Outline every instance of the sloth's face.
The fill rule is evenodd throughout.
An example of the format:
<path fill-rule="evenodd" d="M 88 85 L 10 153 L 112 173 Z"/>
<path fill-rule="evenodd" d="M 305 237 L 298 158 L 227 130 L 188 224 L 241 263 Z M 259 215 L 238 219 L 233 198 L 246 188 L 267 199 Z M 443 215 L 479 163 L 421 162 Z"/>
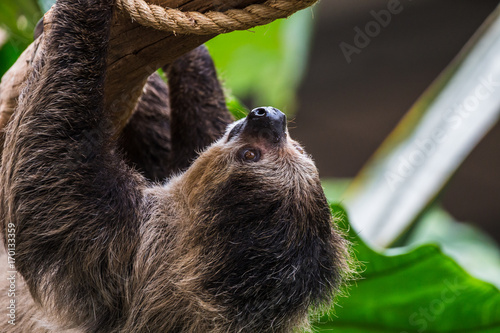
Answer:
<path fill-rule="evenodd" d="M 202 153 L 185 175 L 189 184 L 189 188 L 194 189 L 192 200 L 203 200 L 209 198 L 210 193 L 219 198 L 224 197 L 226 193 L 232 193 L 233 197 L 228 200 L 236 200 L 240 199 L 250 202 L 254 199 L 273 201 L 279 199 L 288 201 L 309 199 L 314 200 L 311 196 L 317 196 L 324 197 L 317 170 L 312 160 L 298 143 L 290 138 L 287 128 L 286 116 L 280 111 L 271 107 L 261 107 L 251 111 L 247 117 L 229 125 L 224 136 Z"/>
<path fill-rule="evenodd" d="M 236 151 L 236 158 L 244 163 L 257 163 L 257 165 L 263 166 L 267 163 L 277 163 L 276 159 L 285 159 L 292 163 L 295 158 L 295 163 L 303 163 L 312 162 L 303 149 L 298 143 L 290 138 L 287 128 L 287 122 L 285 114 L 275 108 L 269 107 L 260 107 L 251 111 L 247 117 L 230 125 L 226 131 L 225 135 L 220 142 L 225 145 L 225 150 Z"/>

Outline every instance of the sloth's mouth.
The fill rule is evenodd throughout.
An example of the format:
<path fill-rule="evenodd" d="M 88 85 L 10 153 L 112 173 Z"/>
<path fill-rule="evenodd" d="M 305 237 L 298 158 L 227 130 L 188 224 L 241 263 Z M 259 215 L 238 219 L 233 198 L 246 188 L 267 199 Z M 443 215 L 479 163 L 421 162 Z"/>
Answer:
<path fill-rule="evenodd" d="M 283 142 L 286 137 L 287 122 L 285 114 L 276 108 L 268 107 L 260 107 L 251 111 L 246 118 L 235 125 L 228 135 L 228 142 L 235 137 L 242 135 L 248 140 L 257 141 L 275 145 Z"/>

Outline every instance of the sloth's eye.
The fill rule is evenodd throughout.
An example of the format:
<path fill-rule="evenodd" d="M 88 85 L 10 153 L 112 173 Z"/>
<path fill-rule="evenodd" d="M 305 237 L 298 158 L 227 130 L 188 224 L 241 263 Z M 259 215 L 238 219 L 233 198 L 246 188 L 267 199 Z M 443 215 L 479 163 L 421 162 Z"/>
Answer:
<path fill-rule="evenodd" d="M 242 159 L 243 160 L 249 162 L 256 162 L 260 160 L 260 155 L 261 155 L 259 150 L 248 148 L 244 149 L 242 149 L 239 154 Z"/>
<path fill-rule="evenodd" d="M 256 154 L 252 151 L 251 150 L 247 150 L 244 155 L 244 158 L 247 160 L 254 160 L 256 158 Z"/>

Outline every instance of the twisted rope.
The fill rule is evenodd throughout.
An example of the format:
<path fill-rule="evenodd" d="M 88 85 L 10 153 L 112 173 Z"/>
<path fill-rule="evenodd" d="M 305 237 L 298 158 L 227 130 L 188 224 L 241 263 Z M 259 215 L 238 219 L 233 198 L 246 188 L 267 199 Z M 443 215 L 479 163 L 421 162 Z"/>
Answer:
<path fill-rule="evenodd" d="M 256 26 L 267 24 L 277 19 L 286 18 L 298 11 L 307 8 L 319 0 L 269 0 L 262 4 L 258 4 L 250 5 L 243 9 L 231 9 L 224 12 L 211 11 L 204 14 L 197 12 L 183 12 L 177 9 L 167 8 L 158 5 L 150 4 L 143 0 L 117 0 L 117 5 L 118 9 L 129 13 L 133 20 L 137 21 L 141 25 L 164 31 L 170 31 L 181 34 L 191 34 L 204 35 L 226 33 L 236 30 L 246 30 Z"/>

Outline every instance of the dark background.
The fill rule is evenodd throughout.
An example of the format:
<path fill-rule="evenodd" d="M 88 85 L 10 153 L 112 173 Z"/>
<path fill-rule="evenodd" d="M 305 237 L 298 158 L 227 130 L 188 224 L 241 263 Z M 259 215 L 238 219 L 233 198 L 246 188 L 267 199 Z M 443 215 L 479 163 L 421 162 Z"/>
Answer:
<path fill-rule="evenodd" d="M 461 49 L 481 24 L 499 3 L 498 1 L 430 0 L 401 0 L 402 12 L 393 16 L 389 25 L 380 32 L 361 53 L 352 55 L 352 62 L 348 64 L 339 46 L 341 42 L 353 44 L 355 26 L 364 29 L 365 24 L 373 19 L 369 11 L 387 9 L 388 0 L 323 0 L 315 12 L 316 29 L 306 77 L 299 92 L 300 104 L 292 135 L 305 145 L 314 158 L 322 177 L 353 177 L 399 121 L 411 106 Z M 500 128 L 497 124 L 467 159 L 448 186 L 443 196 L 444 206 L 458 220 L 473 222 L 500 242 Z"/>

